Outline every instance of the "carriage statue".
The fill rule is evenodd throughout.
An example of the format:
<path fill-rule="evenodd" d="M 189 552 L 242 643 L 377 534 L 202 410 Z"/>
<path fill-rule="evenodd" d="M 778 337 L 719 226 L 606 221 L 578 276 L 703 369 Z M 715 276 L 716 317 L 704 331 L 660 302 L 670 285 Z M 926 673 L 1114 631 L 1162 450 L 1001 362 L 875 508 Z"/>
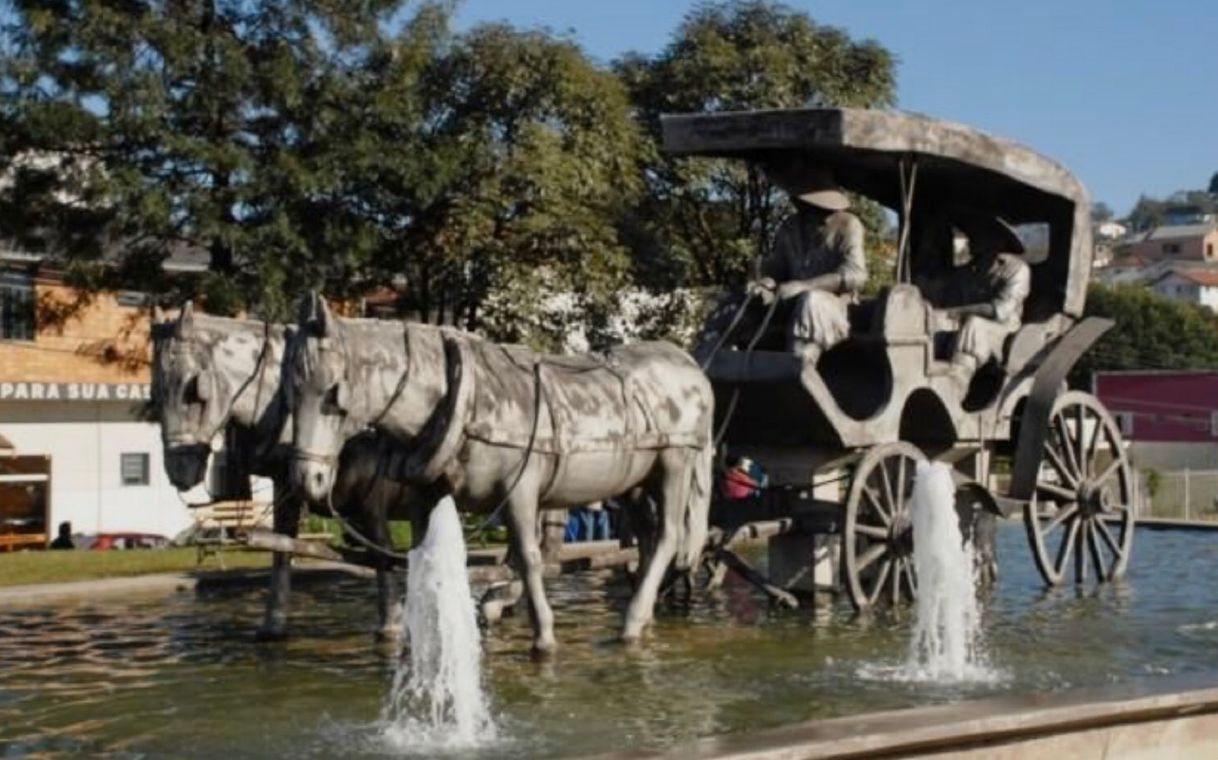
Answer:
<path fill-rule="evenodd" d="M 389 636 L 400 630 L 401 605 L 391 570 L 405 561 L 388 540 L 388 517 L 409 514 L 422 536 L 429 506 L 444 491 L 465 508 L 499 517 L 511 528 L 514 597 L 526 600 L 539 653 L 554 649 L 553 618 L 541 581 L 553 568 L 639 563 L 639 582 L 623 627 L 623 639 L 638 639 L 670 564 L 691 579 L 702 558 L 711 565 L 711 586 L 731 567 L 784 603 L 798 603 L 791 590 L 844 589 L 859 611 L 915 597 L 910 495 L 916 462 L 932 459 L 952 465 L 962 530 L 986 550 L 996 517 L 1022 512 L 1036 565 L 1048 584 L 1120 577 L 1130 556 L 1135 506 L 1132 472 L 1118 426 L 1094 395 L 1066 388 L 1068 371 L 1112 323 L 1083 315 L 1091 255 L 1088 197 L 1068 171 L 1028 149 L 959 125 L 901 112 L 821 108 L 670 116 L 663 119 L 664 148 L 672 153 L 753 161 L 794 196 L 830 205 L 824 181 L 897 211 L 900 222 L 893 283 L 866 298 L 861 223 L 842 208 L 828 215 L 799 208 L 793 240 L 848 250 L 851 270 L 841 274 L 806 269 L 797 249 L 786 283 L 761 278 L 743 299 L 723 302 L 731 321 L 705 334 L 693 357 L 667 343 L 638 343 L 583 357 L 557 357 L 492 342 L 451 328 L 406 322 L 341 318 L 316 295 L 305 300 L 298 327 L 193 315 L 190 305 L 154 330 L 154 393 L 171 480 L 184 489 L 203 480 L 211 443 L 222 430 L 242 445 L 248 468 L 276 479 L 275 532 L 251 532 L 248 543 L 277 552 L 262 634 L 277 639 L 286 633 L 291 554 L 360 562 L 378 571 L 380 627 Z M 605 546 L 603 558 L 567 553 L 541 514 L 620 494 L 638 548 Z M 362 549 L 322 550 L 296 538 L 303 500 L 339 520 Z M 713 471 L 731 474 L 745 460 L 765 473 L 767 487 L 741 495 L 712 487 Z M 768 577 L 730 550 L 742 538 L 769 539 Z M 1014 227 L 1041 231 L 1044 256 L 1033 257 Z M 969 301 L 979 282 L 1002 296 L 989 305 Z M 485 578 L 511 578 L 512 568 L 477 568 Z"/>
<path fill-rule="evenodd" d="M 745 456 L 765 472 L 769 485 L 754 498 L 735 502 L 718 496 L 712 514 L 716 534 L 729 536 L 765 521 L 797 539 L 813 533 L 840 535 L 840 577 L 834 580 L 859 610 L 916 596 L 909 498 L 916 462 L 933 459 L 951 463 L 958 486 L 956 507 L 967 536 L 991 515 L 1009 516 L 1021 509 L 1035 563 L 1048 584 L 1114 579 L 1124 572 L 1132 547 L 1135 497 L 1130 466 L 1118 425 L 1095 396 L 1065 386 L 1070 369 L 1112 323 L 1083 313 L 1092 255 L 1088 196 L 1079 181 L 1060 165 L 1020 145 L 960 125 L 896 111 L 812 108 L 668 116 L 663 119 L 663 149 L 674 155 L 741 159 L 790 176 L 792 167 L 831 172 L 837 186 L 896 211 L 900 224 L 893 283 L 873 298 L 844 298 L 849 333 L 818 356 L 804 357 L 784 343 L 780 321 L 764 319 L 750 331 L 733 322 L 711 351 L 700 356 L 715 392 L 720 455 Z M 995 221 L 1040 234 L 1043 256 L 1028 255 L 1022 311 L 995 339 L 993 350 L 959 383 L 954 365 L 963 323 L 949 296 L 935 293 L 925 284 L 964 276 L 952 237 Z M 813 556 L 805 541 L 796 551 L 802 557 Z"/>

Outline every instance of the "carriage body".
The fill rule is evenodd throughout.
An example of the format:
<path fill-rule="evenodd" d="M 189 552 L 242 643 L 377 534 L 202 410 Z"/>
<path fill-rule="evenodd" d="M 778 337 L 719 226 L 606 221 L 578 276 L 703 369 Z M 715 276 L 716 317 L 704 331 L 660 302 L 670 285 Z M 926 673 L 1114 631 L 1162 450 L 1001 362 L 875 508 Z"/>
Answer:
<path fill-rule="evenodd" d="M 752 340 L 753 349 L 716 351 L 705 369 L 716 391 L 717 429 L 727 450 L 759 462 L 769 474 L 768 515 L 805 516 L 815 529 L 843 532 L 843 582 L 860 608 L 889 595 L 913 594 L 913 579 L 895 582 L 896 568 L 884 575 L 880 597 L 857 566 L 859 555 L 875 559 L 879 536 L 852 535 L 859 525 L 880 527 L 880 514 L 868 523 L 868 476 L 899 480 L 888 511 L 900 511 L 912 477 L 912 462 L 927 457 L 952 463 L 961 489 L 957 505 L 966 533 L 982 513 L 1009 514 L 1022 508 L 1037 563 L 1048 582 L 1061 582 L 1073 558 L 1077 577 L 1114 578 L 1124 570 L 1132 536 L 1131 474 L 1118 428 L 1099 402 L 1086 394 L 1064 392 L 1067 372 L 1110 323 L 1082 316 L 1091 266 L 1090 206 L 1084 186 L 1065 168 L 1025 147 L 961 125 L 897 111 L 818 108 L 669 116 L 663 119 L 664 147 L 669 153 L 828 167 L 841 187 L 895 210 L 901 223 L 893 286 L 850 307 L 851 335 L 812 364 L 770 342 Z M 914 283 L 925 273 L 953 270 L 952 248 L 939 245 L 942 226 L 976 215 L 994 216 L 1039 233 L 1042 250 L 1029 252 L 1031 282 L 1019 329 L 1008 335 L 998 356 L 979 369 L 965 392 L 948 377 L 952 342 L 961 327 L 954 317 L 928 300 Z M 888 514 L 889 549 L 908 546 L 907 526 Z M 990 474 L 996 456 L 1009 460 L 1012 473 L 999 484 Z M 745 519 L 723 504 L 715 513 L 730 524 Z M 838 484 L 834 489 L 817 488 L 818 481 Z"/>

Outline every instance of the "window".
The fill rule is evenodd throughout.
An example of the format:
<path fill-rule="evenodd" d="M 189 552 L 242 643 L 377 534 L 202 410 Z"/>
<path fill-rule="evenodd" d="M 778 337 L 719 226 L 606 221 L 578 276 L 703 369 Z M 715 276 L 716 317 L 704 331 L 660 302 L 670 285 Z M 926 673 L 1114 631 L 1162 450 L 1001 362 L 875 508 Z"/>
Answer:
<path fill-rule="evenodd" d="M 35 303 L 33 282 L 30 275 L 16 272 L 0 272 L 0 340 L 14 340 L 33 341 L 35 336 L 34 323 Z"/>
<path fill-rule="evenodd" d="M 121 453 L 121 473 L 122 485 L 131 486 L 148 485 L 150 472 L 149 459 L 149 453 Z"/>
<path fill-rule="evenodd" d="M 1114 418 L 1123 437 L 1132 437 L 1134 432 L 1134 414 L 1131 412 L 1113 412 Z"/>
<path fill-rule="evenodd" d="M 1180 245 L 1177 243 L 1162 243 L 1162 249 L 1164 253 L 1169 255 L 1176 254 L 1180 253 Z"/>
<path fill-rule="evenodd" d="M 1206 242 L 1206 248 L 1205 259 L 1214 259 L 1214 244 L 1211 242 Z"/>

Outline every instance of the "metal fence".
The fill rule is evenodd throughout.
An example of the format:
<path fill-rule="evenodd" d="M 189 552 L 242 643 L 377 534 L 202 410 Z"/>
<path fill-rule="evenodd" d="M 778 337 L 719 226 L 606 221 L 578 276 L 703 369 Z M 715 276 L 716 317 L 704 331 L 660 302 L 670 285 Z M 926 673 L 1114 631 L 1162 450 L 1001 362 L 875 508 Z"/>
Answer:
<path fill-rule="evenodd" d="M 1140 470 L 1135 472 L 1135 479 L 1141 495 L 1139 517 L 1168 518 L 1213 521 L 1218 522 L 1218 470 L 1185 470 L 1175 471 Z"/>

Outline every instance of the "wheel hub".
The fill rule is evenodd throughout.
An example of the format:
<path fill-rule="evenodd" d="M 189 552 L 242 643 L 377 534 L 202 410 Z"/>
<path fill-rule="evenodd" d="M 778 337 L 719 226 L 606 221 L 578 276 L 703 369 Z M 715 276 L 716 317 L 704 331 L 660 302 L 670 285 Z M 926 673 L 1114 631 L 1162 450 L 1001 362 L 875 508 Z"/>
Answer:
<path fill-rule="evenodd" d="M 895 517 L 890 526 L 888 539 L 889 549 L 894 556 L 899 558 L 911 556 L 913 551 L 913 538 L 912 523 L 907 515 L 902 514 Z"/>
<path fill-rule="evenodd" d="M 1110 498 L 1107 487 L 1095 485 L 1089 482 L 1084 482 L 1078 488 L 1078 502 L 1080 511 L 1087 516 L 1093 516 L 1111 511 Z"/>

